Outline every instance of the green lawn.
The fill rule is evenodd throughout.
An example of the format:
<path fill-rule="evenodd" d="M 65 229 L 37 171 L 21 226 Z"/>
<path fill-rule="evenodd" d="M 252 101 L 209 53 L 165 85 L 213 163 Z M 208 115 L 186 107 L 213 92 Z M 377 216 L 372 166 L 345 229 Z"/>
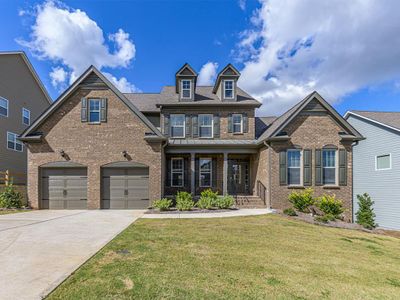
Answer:
<path fill-rule="evenodd" d="M 269 299 L 397 299 L 400 295 L 400 239 L 350 230 L 330 228 L 313 225 L 275 215 L 220 219 L 207 219 L 139 220 L 122 233 L 77 271 L 50 295 L 50 299 Z"/>

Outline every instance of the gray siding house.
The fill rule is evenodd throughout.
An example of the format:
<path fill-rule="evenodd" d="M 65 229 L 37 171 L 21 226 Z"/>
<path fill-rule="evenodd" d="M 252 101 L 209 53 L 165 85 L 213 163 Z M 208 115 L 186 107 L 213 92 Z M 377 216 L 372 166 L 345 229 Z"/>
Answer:
<path fill-rule="evenodd" d="M 374 208 L 376 215 L 376 221 L 380 227 L 392 229 L 400 229 L 400 112 L 381 112 L 359 111 L 348 111 L 345 116 L 348 122 L 359 132 L 363 135 L 365 139 L 357 143 L 353 149 L 353 209 L 354 217 L 358 209 L 357 198 L 357 194 L 369 193 L 375 203 Z"/>
<path fill-rule="evenodd" d="M 17 138 L 52 102 L 47 92 L 26 56 L 24 52 L 0 52 L 0 173 L 9 170 L 11 175 L 18 173 L 20 174 L 14 178 L 14 183 L 25 183 L 27 178 L 21 174 L 26 174 L 27 170 L 27 154 L 24 145 Z M 4 178 L 4 174 L 0 180 Z"/>

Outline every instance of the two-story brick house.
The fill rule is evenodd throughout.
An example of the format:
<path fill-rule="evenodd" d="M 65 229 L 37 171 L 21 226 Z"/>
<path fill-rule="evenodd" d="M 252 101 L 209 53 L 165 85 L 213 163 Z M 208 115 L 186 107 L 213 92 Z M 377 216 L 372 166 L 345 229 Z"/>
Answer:
<path fill-rule="evenodd" d="M 333 192 L 344 200 L 351 216 L 351 143 L 362 137 L 315 91 L 280 117 L 257 118 L 254 111 L 262 105 L 236 85 L 240 74 L 230 63 L 219 73 L 214 86 L 197 86 L 197 73 L 186 63 L 175 75 L 175 86 L 165 86 L 159 94 L 122 94 L 94 67 L 89 68 L 21 137 L 29 150 L 29 199 L 32 206 L 38 208 L 144 208 L 149 206 L 153 200 L 166 196 L 173 196 L 179 191 L 188 191 L 197 197 L 203 189 L 211 188 L 222 194 L 238 195 L 238 204 L 283 208 L 288 206 L 287 197 L 292 190 L 313 187 L 317 194 Z"/>

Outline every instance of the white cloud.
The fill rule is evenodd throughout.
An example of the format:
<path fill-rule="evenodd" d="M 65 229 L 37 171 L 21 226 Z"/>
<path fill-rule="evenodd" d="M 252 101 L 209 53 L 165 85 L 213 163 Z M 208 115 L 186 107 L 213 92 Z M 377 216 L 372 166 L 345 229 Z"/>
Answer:
<path fill-rule="evenodd" d="M 345 96 L 362 88 L 400 79 L 400 37 L 398 33 L 400 28 L 400 19 L 397 14 L 400 9 L 400 2 L 393 0 L 372 1 L 368 0 L 347 1 L 343 0 L 330 1 L 310 0 L 295 1 L 291 0 L 262 0 L 260 9 L 256 10 L 252 18 L 252 26 L 242 33 L 236 52 L 237 58 L 244 63 L 239 85 L 265 103 L 262 114 L 281 113 L 314 90 L 319 91 L 330 103 L 335 103 Z"/>
<path fill-rule="evenodd" d="M 207 63 L 203 65 L 199 73 L 197 83 L 200 86 L 213 85 L 216 77 L 217 73 L 216 71 L 218 67 L 218 63 L 211 62 L 207 62 Z"/>
<path fill-rule="evenodd" d="M 120 77 L 122 78 L 118 79 L 114 76 L 111 74 L 107 72 L 103 72 L 104 75 L 119 89 L 122 93 L 126 93 L 141 92 L 141 90 L 137 88 L 134 84 L 130 83 L 125 77 Z"/>
<path fill-rule="evenodd" d="M 246 8 L 246 0 L 238 0 L 238 4 L 241 10 L 245 10 Z"/>
<path fill-rule="evenodd" d="M 70 8 L 60 2 L 47 1 L 42 4 L 35 7 L 35 22 L 31 28 L 30 41 L 17 40 L 20 44 L 27 47 L 36 55 L 42 59 L 47 59 L 62 65 L 68 69 L 69 81 L 71 84 L 88 66 L 93 65 L 100 69 L 107 67 L 111 68 L 122 67 L 128 67 L 130 63 L 135 56 L 136 51 L 135 46 L 128 34 L 120 28 L 116 33 L 108 35 L 108 41 L 114 50 L 110 50 L 102 30 L 95 21 L 91 19 L 83 10 Z"/>
<path fill-rule="evenodd" d="M 61 84 L 65 83 L 66 79 L 67 79 L 68 73 L 61 67 L 53 67 L 51 72 L 49 74 L 52 84 L 54 87 L 58 87 Z"/>

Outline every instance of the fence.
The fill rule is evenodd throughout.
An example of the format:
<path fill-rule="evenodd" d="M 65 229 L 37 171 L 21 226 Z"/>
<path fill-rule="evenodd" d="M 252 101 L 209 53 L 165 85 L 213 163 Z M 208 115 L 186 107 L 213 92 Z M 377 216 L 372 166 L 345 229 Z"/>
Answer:
<path fill-rule="evenodd" d="M 0 171 L 0 192 L 2 192 L 6 186 L 12 184 L 16 191 L 20 192 L 22 194 L 23 198 L 23 205 L 27 205 L 27 198 L 26 173 L 11 172 L 8 170 L 4 170 L 6 171 Z"/>

